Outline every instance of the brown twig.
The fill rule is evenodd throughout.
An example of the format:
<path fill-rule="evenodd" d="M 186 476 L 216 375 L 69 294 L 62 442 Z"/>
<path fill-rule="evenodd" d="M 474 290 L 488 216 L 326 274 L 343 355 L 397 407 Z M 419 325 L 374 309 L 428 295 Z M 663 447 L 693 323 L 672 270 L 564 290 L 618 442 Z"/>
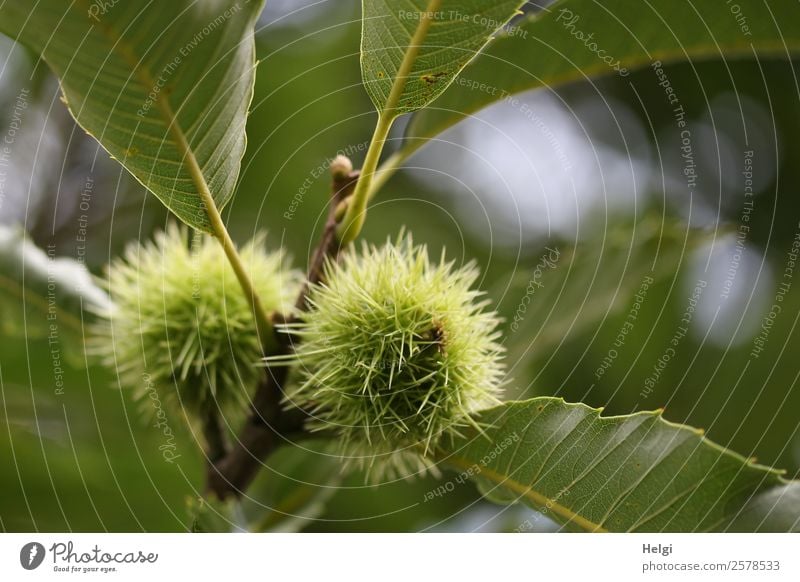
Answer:
<path fill-rule="evenodd" d="M 305 412 L 296 409 L 284 410 L 282 405 L 283 388 L 288 372 L 288 366 L 267 367 L 267 374 L 257 389 L 251 405 L 251 412 L 245 425 L 228 453 L 209 467 L 207 474 L 207 490 L 221 499 L 241 496 L 260 470 L 263 460 L 280 445 L 304 434 Z M 276 323 L 289 323 L 301 312 L 307 310 L 307 297 L 310 287 L 323 279 L 326 261 L 338 259 L 340 245 L 336 234 L 338 205 L 352 194 L 359 176 L 358 172 L 351 171 L 333 175 L 332 193 L 328 215 L 322 237 L 310 261 L 307 278 L 297 298 L 294 315 L 273 317 Z M 278 333 L 278 355 L 289 354 L 297 338 L 285 333 Z"/>
<path fill-rule="evenodd" d="M 325 227 L 320 241 L 313 254 L 308 270 L 308 274 L 295 306 L 297 311 L 305 311 L 307 307 L 306 302 L 307 295 L 311 285 L 319 283 L 323 277 L 326 260 L 338 260 L 340 245 L 336 233 L 338 222 L 336 218 L 338 205 L 353 193 L 359 176 L 359 171 L 352 171 L 347 174 L 333 177 L 331 202 Z"/>
<path fill-rule="evenodd" d="M 203 425 L 203 432 L 206 443 L 206 452 L 209 463 L 212 464 L 216 462 L 227 454 L 227 444 L 224 431 L 220 421 L 219 411 L 215 401 L 206 414 Z"/>

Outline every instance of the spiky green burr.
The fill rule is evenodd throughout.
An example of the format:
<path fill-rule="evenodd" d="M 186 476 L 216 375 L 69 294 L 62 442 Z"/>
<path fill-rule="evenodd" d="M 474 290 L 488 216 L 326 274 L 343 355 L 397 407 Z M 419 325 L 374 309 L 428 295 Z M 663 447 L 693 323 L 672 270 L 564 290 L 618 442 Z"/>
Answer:
<path fill-rule="evenodd" d="M 385 470 L 405 475 L 427 468 L 427 456 L 440 442 L 474 422 L 471 413 L 497 403 L 503 372 L 496 314 L 486 310 L 487 302 L 473 286 L 479 273 L 473 264 L 458 268 L 443 257 L 438 261 L 430 261 L 425 246 L 415 246 L 409 236 L 401 236 L 396 243 L 389 242 L 379 247 L 364 245 L 360 252 L 346 253 L 339 265 L 328 264 L 324 284 L 313 287 L 309 295 L 310 308 L 301 321 L 285 329 L 300 339 L 292 358 L 298 365 L 298 379 L 287 391 L 287 402 L 311 413 L 310 430 L 334 432 L 342 447 L 343 454 L 381 473 Z"/>
<path fill-rule="evenodd" d="M 252 310 L 220 245 L 210 237 L 196 233 L 191 240 L 185 229 L 171 227 L 155 236 L 155 241 L 129 245 L 123 255 L 110 263 L 103 281 L 115 305 L 110 317 L 96 328 L 92 351 L 117 372 L 120 386 L 133 391 L 148 410 L 146 399 L 154 386 L 162 400 L 173 408 L 180 407 L 200 417 L 219 407 L 227 416 L 246 413 L 249 396 L 263 374 L 262 351 L 256 329 Z M 289 309 L 298 288 L 298 274 L 288 269 L 282 252 L 266 252 L 263 236 L 259 235 L 241 249 L 241 258 L 267 311 Z"/>

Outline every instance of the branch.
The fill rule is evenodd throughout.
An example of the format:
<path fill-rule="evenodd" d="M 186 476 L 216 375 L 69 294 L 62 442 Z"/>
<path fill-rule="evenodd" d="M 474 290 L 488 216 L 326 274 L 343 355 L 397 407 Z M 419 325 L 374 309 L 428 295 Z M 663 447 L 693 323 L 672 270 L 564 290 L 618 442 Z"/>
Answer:
<path fill-rule="evenodd" d="M 223 500 L 229 497 L 240 497 L 256 476 L 265 458 L 280 445 L 305 434 L 304 425 L 307 414 L 299 409 L 284 410 L 282 406 L 283 388 L 289 370 L 288 366 L 267 367 L 267 373 L 257 390 L 252 402 L 249 418 L 229 452 L 209 467 L 207 475 L 207 490 Z M 326 223 L 320 242 L 314 252 L 309 266 L 307 278 L 297 298 L 294 313 L 287 316 L 275 315 L 274 323 L 289 323 L 308 308 L 307 297 L 311 286 L 322 281 L 326 261 L 338 259 L 341 244 L 337 236 L 337 209 L 342 201 L 352 195 L 358 181 L 359 172 L 352 171 L 352 166 L 347 158 L 339 156 L 330 164 L 333 177 L 331 199 Z M 278 347 L 273 355 L 284 355 L 290 353 L 297 338 L 287 334 L 276 334 Z"/>
<path fill-rule="evenodd" d="M 337 219 L 337 211 L 341 203 L 352 195 L 359 181 L 360 171 L 353 171 L 348 159 L 346 166 L 340 169 L 348 170 L 333 174 L 332 192 L 327 221 L 319 244 L 315 250 L 309 267 L 307 279 L 298 297 L 295 307 L 297 311 L 302 312 L 307 309 L 306 298 L 311 286 L 320 282 L 323 278 L 326 259 L 337 261 L 342 244 L 337 235 L 337 228 L 339 223 Z M 344 155 L 336 158 L 344 158 Z"/>
<path fill-rule="evenodd" d="M 282 444 L 302 435 L 306 414 L 296 409 L 286 411 L 282 409 L 282 387 L 288 372 L 288 367 L 282 366 L 273 370 L 269 368 L 266 377 L 259 386 L 251 406 L 251 414 L 229 453 L 209 467 L 207 474 L 207 490 L 223 500 L 229 497 L 240 497 L 255 477 L 265 458 Z"/>
<path fill-rule="evenodd" d="M 226 455 L 227 451 L 227 446 L 224 429 L 220 422 L 219 410 L 215 401 L 213 406 L 210 406 L 203 423 L 203 432 L 206 443 L 206 451 L 209 464 L 213 464 Z"/>

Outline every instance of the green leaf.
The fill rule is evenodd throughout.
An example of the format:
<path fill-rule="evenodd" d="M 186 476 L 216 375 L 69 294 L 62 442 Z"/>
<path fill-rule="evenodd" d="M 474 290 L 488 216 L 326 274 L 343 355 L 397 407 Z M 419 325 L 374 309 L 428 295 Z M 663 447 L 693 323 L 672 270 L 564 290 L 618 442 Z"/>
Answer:
<path fill-rule="evenodd" d="M 654 212 L 635 222 L 624 221 L 610 225 L 594 224 L 594 236 L 586 235 L 586 241 L 565 248 L 553 242 L 532 259 L 530 264 L 517 268 L 509 290 L 499 289 L 497 295 L 503 295 L 505 302 L 499 307 L 508 324 L 508 361 L 514 362 L 514 369 L 527 369 L 539 359 L 550 358 L 555 350 L 583 332 L 602 326 L 605 321 L 621 311 L 630 309 L 636 298 L 661 281 L 670 281 L 675 285 L 682 266 L 695 248 L 714 234 L 688 227 L 682 221 L 667 219 Z"/>
<path fill-rule="evenodd" d="M 490 39 L 496 30 L 506 24 L 524 2 L 514 0 L 363 0 L 363 25 L 361 51 L 361 63 L 363 82 L 368 93 L 379 112 L 387 112 L 395 116 L 417 110 L 427 105 L 445 90 L 463 68 Z"/>
<path fill-rule="evenodd" d="M 202 231 L 213 232 L 208 206 L 223 207 L 233 194 L 246 144 L 245 123 L 254 83 L 254 56 L 253 25 L 263 2 L 244 2 L 174 0 L 156 3 L 43 0 L 35 3 L 7 2 L 0 4 L 0 31 L 35 49 L 59 77 L 66 102 L 77 122 L 183 221 Z"/>
<path fill-rule="evenodd" d="M 800 13 L 794 0 L 737 0 L 741 18 L 732 12 L 733 4 L 725 2 L 689 2 L 685 0 L 655 0 L 645 3 L 634 0 L 619 0 L 601 3 L 594 0 L 563 0 L 526 19 L 500 36 L 466 68 L 460 78 L 437 102 L 435 107 L 417 113 L 407 127 L 405 145 L 387 161 L 386 168 L 394 168 L 433 137 L 484 107 L 520 92 L 541 87 L 553 88 L 567 83 L 605 75 L 626 75 L 630 71 L 651 65 L 655 61 L 670 62 L 738 58 L 788 58 L 800 50 Z M 381 175 L 381 182 L 389 176 L 388 172 Z"/>
<path fill-rule="evenodd" d="M 463 476 L 477 479 L 493 501 L 521 501 L 568 527 L 591 531 L 800 531 L 800 495 L 797 482 L 786 482 L 778 471 L 754 463 L 707 440 L 699 430 L 665 421 L 659 412 L 641 412 L 627 416 L 601 417 L 601 410 L 548 397 L 509 403 L 482 412 L 477 420 L 486 425 L 485 435 L 473 434 L 454 444 L 450 452 L 439 454 L 440 460 L 461 470 Z"/>
<path fill-rule="evenodd" d="M 241 514 L 241 509 L 238 500 L 233 499 L 222 501 L 200 497 L 186 497 L 186 503 L 187 513 L 189 517 L 189 531 L 193 533 L 217 533 L 240 532 L 246 531 Z"/>
<path fill-rule="evenodd" d="M 306 441 L 301 445 L 283 446 L 267 459 L 265 468 L 249 490 L 246 498 L 243 502 L 243 508 L 251 523 L 250 531 L 263 532 L 280 532 L 287 533 L 301 531 L 322 515 L 329 500 L 338 490 L 338 486 L 342 478 L 342 465 L 340 457 L 332 452 L 330 443 Z"/>
<path fill-rule="evenodd" d="M 112 302 L 106 293 L 96 285 L 90 274 L 83 264 L 70 258 L 56 257 L 54 249 L 48 249 L 47 253 L 28 240 L 20 229 L 0 226 L 0 329 L 6 335 L 30 338 L 47 336 L 53 329 L 82 337 L 84 323 L 98 314 L 112 309 Z M 60 341 L 66 350 L 75 343 L 70 341 Z"/>
<path fill-rule="evenodd" d="M 340 244 L 349 243 L 357 237 L 363 225 L 375 171 L 394 120 L 402 114 L 415 111 L 429 104 L 447 88 L 464 67 L 491 39 L 491 35 L 510 20 L 524 2 L 520 0 L 362 0 L 363 10 L 361 52 L 362 82 L 380 114 L 357 182 L 346 211 L 336 231 Z"/>

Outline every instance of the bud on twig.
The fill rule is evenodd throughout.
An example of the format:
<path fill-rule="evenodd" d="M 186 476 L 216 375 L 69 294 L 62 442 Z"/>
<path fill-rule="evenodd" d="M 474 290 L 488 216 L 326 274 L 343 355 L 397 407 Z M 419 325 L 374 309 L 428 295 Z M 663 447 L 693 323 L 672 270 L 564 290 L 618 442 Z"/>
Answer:
<path fill-rule="evenodd" d="M 335 157 L 331 162 L 330 167 L 330 172 L 334 179 L 343 179 L 350 175 L 353 170 L 353 166 L 351 160 L 347 157 L 340 154 Z"/>

